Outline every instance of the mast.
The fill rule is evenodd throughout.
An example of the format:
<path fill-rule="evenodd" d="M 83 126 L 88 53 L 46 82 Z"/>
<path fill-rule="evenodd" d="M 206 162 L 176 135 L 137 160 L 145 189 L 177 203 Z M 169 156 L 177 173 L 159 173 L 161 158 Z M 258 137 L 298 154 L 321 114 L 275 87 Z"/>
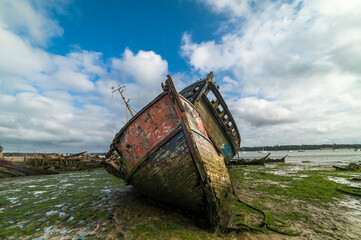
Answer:
<path fill-rule="evenodd" d="M 333 139 L 331 139 L 333 143 L 333 151 L 336 151 L 336 144 Z"/>
<path fill-rule="evenodd" d="M 133 118 L 134 114 L 133 111 L 136 112 L 129 104 L 130 99 L 126 100 L 123 94 L 123 92 L 125 88 L 124 84 L 123 86 L 119 86 L 116 90 L 115 87 L 112 87 L 112 93 L 116 92 L 117 91 L 119 92 L 127 108 L 126 113 L 126 119 L 128 122 L 128 110 Z"/>

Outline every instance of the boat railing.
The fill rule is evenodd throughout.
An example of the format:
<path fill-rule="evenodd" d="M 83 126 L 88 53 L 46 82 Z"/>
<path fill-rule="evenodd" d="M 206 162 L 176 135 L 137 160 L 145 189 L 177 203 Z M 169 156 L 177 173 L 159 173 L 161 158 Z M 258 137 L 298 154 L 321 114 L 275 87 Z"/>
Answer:
<path fill-rule="evenodd" d="M 221 101 L 218 99 L 214 100 L 212 100 L 210 101 L 212 106 L 216 111 L 220 119 L 221 119 L 228 130 L 233 140 L 238 147 L 240 143 L 240 140 L 238 136 L 238 134 L 231 119 L 228 115 L 226 110 L 222 107 Z"/>
<path fill-rule="evenodd" d="M 238 129 L 234 120 L 223 98 L 219 92 L 218 88 L 213 80 L 213 73 L 211 72 L 205 79 L 201 79 L 195 83 L 182 90 L 180 93 L 185 97 L 191 102 L 194 103 L 201 98 L 207 103 L 208 107 L 212 110 L 213 114 L 218 115 L 218 120 L 233 143 L 234 151 L 238 151 L 240 144 L 241 138 L 239 134 Z"/>

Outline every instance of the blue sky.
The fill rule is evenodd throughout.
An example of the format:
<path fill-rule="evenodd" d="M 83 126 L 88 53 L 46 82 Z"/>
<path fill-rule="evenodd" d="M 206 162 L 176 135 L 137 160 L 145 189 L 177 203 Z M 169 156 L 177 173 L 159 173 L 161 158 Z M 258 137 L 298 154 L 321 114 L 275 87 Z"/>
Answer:
<path fill-rule="evenodd" d="M 53 40 L 48 50 L 55 54 L 64 54 L 68 53 L 70 48 L 75 45 L 83 49 L 90 49 L 97 52 L 102 52 L 104 59 L 114 57 L 123 52 L 125 48 L 130 48 L 134 53 L 140 50 L 153 51 L 160 55 L 167 60 L 169 66 L 169 70 L 173 72 L 184 71 L 188 71 L 189 67 L 179 53 L 183 32 L 190 32 L 195 40 L 200 41 L 206 41 L 211 40 L 217 37 L 216 33 L 219 27 L 219 21 L 223 18 L 209 12 L 205 6 L 199 3 L 192 1 L 164 1 L 158 0 L 156 1 L 77 1 L 68 7 L 68 14 L 58 16 L 59 25 L 63 27 L 65 30 L 62 36 Z"/>
<path fill-rule="evenodd" d="M 16 1 L 2 0 L 0 4 L 0 140 L 6 151 L 42 151 L 53 152 L 106 151 L 115 134 L 125 124 L 125 109 L 118 95 L 111 93 L 111 88 L 119 83 L 127 85 L 125 93 L 134 107 L 139 110 L 161 92 L 160 83 L 170 74 L 179 90 L 194 81 L 204 77 L 212 70 L 215 74 L 215 79 L 235 118 L 242 137 L 242 145 L 247 146 L 287 144 L 311 144 L 332 143 L 332 139 L 337 143 L 361 143 L 361 101 L 359 97 L 361 88 L 361 2 L 356 0 L 344 2 L 337 0 L 292 1 L 196 0 L 162 1 L 87 1 L 73 0 L 51 1 L 20 0 Z"/>

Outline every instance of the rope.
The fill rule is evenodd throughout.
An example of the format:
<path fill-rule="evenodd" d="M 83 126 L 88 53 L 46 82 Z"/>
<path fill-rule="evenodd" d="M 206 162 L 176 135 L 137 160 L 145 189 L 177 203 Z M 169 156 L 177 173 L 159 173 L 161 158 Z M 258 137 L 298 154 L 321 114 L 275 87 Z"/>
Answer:
<path fill-rule="evenodd" d="M 357 196 L 361 196 L 361 188 L 355 187 L 346 187 L 342 188 L 337 188 L 338 191 L 348 194 Z"/>
<path fill-rule="evenodd" d="M 232 194 L 236 197 L 237 201 L 256 211 L 261 213 L 263 217 L 263 223 L 262 221 L 261 227 L 253 227 L 248 225 L 244 223 L 237 224 L 237 226 L 242 226 L 243 228 L 228 227 L 229 232 L 230 231 L 236 231 L 244 229 L 247 230 L 255 232 L 263 232 L 264 228 L 268 229 L 277 233 L 289 236 L 297 236 L 301 233 L 292 231 L 293 230 L 287 231 L 288 230 L 282 231 L 277 229 L 271 226 L 269 217 L 270 217 L 268 213 L 266 213 L 262 210 L 247 203 L 241 200 L 240 200 L 235 191 L 233 183 L 231 179 Z"/>

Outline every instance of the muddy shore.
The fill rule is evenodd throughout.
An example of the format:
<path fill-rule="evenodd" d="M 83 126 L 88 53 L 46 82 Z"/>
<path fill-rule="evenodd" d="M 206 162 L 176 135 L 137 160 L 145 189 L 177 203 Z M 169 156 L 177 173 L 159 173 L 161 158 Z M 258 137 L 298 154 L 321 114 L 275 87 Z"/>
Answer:
<path fill-rule="evenodd" d="M 190 213 L 160 205 L 142 196 L 131 186 L 126 186 L 124 182 L 113 177 L 101 169 L 55 175 L 22 177 L 7 179 L 0 179 L 0 229 L 0 239 L 52 239 L 56 238 L 69 239 L 361 239 L 361 197 L 342 193 L 339 188 L 350 186 L 359 186 L 359 182 L 352 182 L 352 178 L 361 178 L 361 172 L 339 172 L 332 168 L 330 164 L 321 164 L 314 162 L 291 161 L 287 163 L 231 168 L 230 173 L 237 196 L 244 202 L 267 213 L 269 224 L 275 231 L 259 226 L 264 220 L 262 214 L 236 201 L 230 203 L 233 215 L 232 224 L 236 226 L 241 223 L 252 228 L 240 232 L 233 232 L 218 234 L 207 227 L 202 219 Z"/>

